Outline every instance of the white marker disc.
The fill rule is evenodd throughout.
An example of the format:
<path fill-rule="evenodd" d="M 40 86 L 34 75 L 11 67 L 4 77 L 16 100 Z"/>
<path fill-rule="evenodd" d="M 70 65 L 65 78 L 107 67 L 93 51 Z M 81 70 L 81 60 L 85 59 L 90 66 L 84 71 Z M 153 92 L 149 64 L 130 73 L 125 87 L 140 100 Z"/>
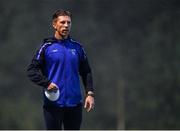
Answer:
<path fill-rule="evenodd" d="M 52 101 L 56 101 L 59 97 L 60 96 L 60 92 L 59 89 L 55 92 L 51 92 L 47 90 L 45 90 L 45 95 L 48 99 Z"/>

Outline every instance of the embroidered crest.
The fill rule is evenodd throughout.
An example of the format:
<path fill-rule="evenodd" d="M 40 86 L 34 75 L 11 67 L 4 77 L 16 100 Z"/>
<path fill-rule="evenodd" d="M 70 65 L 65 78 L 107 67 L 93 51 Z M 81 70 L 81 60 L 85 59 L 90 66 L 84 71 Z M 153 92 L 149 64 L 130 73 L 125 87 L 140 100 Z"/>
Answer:
<path fill-rule="evenodd" d="M 76 50 L 75 49 L 71 49 L 71 53 L 74 55 L 76 55 Z"/>

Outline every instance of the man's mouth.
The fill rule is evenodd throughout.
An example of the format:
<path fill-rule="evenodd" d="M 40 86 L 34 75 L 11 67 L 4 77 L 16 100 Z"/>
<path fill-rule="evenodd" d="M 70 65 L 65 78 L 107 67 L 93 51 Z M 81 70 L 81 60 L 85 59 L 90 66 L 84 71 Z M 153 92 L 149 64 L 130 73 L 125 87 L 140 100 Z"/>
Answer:
<path fill-rule="evenodd" d="M 69 32 L 69 30 L 61 30 L 64 32 Z"/>

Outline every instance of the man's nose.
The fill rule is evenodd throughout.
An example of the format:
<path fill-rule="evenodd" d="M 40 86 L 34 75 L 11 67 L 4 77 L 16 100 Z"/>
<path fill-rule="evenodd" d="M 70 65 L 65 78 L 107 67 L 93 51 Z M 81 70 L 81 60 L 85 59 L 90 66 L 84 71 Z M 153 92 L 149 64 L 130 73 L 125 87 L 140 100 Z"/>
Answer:
<path fill-rule="evenodd" d="M 68 22 L 65 22 L 64 26 L 67 27 L 69 26 Z"/>

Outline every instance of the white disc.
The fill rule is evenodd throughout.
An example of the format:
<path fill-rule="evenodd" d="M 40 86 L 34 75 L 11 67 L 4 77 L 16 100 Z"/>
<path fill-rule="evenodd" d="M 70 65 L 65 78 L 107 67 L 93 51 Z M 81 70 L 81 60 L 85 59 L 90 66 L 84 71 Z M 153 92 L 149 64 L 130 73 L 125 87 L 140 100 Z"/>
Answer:
<path fill-rule="evenodd" d="M 56 101 L 58 99 L 60 95 L 60 93 L 59 89 L 55 92 L 50 92 L 47 90 L 45 90 L 45 95 L 48 99 L 52 101 Z"/>

